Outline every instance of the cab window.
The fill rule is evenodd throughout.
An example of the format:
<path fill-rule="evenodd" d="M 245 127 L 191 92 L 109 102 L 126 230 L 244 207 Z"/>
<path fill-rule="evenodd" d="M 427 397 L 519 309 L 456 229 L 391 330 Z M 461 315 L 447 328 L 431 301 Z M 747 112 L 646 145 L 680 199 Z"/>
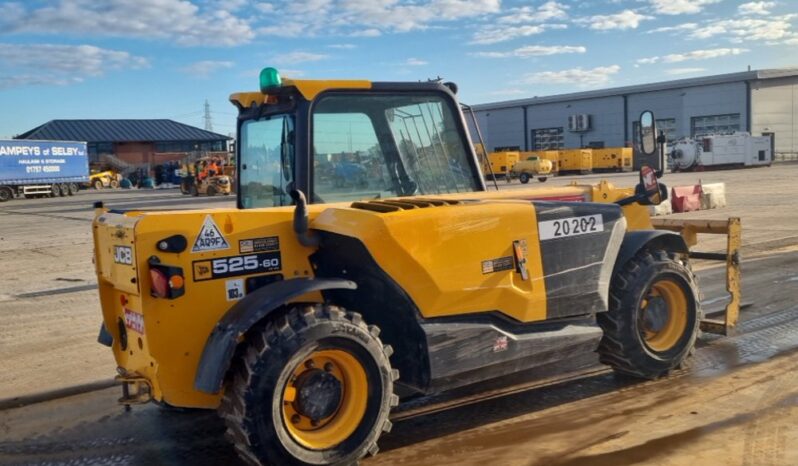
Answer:
<path fill-rule="evenodd" d="M 464 137 L 456 124 L 455 114 L 442 96 L 432 93 L 425 95 L 336 93 L 321 97 L 314 106 L 312 124 L 314 202 L 336 202 L 402 196 L 476 191 L 479 187 L 478 174 L 472 164 L 471 155 L 463 144 Z"/>
<path fill-rule="evenodd" d="M 284 115 L 275 115 L 255 120 L 250 120 L 242 123 L 240 133 L 240 168 L 239 172 L 240 192 L 239 197 L 242 208 L 252 208 L 290 205 L 289 186 L 293 181 L 294 151 L 294 121 L 292 116 Z"/>

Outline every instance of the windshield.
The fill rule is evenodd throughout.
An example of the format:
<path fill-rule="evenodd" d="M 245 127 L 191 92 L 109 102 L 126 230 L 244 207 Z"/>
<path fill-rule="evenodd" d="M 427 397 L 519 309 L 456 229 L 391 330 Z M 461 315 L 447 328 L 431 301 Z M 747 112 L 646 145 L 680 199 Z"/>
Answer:
<path fill-rule="evenodd" d="M 288 185 L 293 182 L 294 147 L 294 123 L 293 116 L 283 115 L 273 115 L 262 119 L 245 121 L 241 126 L 240 135 L 240 200 L 242 208 L 251 208 L 287 205 L 291 203 Z"/>
<path fill-rule="evenodd" d="M 314 202 L 338 202 L 401 196 L 478 191 L 478 176 L 471 164 L 470 155 L 463 143 L 465 138 L 457 124 L 451 106 L 438 94 L 354 94 L 333 94 L 320 98 L 313 110 L 313 130 Z"/>

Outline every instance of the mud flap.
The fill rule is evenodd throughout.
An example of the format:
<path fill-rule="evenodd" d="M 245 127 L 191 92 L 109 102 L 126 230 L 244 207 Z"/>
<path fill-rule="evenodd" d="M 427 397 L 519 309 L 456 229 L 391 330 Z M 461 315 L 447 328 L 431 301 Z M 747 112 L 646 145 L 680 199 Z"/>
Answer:
<path fill-rule="evenodd" d="M 113 343 L 113 337 L 107 329 L 104 323 L 101 323 L 99 334 L 97 339 L 98 343 L 108 347 L 112 347 Z"/>

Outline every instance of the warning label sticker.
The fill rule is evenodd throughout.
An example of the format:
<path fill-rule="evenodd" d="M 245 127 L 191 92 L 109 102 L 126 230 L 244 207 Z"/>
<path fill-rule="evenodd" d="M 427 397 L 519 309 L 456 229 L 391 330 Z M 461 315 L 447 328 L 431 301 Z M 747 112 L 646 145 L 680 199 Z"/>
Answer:
<path fill-rule="evenodd" d="M 227 280 L 225 283 L 226 293 L 226 297 L 227 301 L 236 301 L 241 299 L 245 296 L 244 279 L 235 279 L 233 280 Z"/>
<path fill-rule="evenodd" d="M 229 244 L 222 234 L 210 215 L 207 215 L 193 246 L 192 251 L 193 253 L 217 250 L 224 250 L 230 248 Z"/>
<path fill-rule="evenodd" d="M 125 318 L 125 326 L 130 329 L 140 334 L 144 335 L 145 331 L 144 328 L 144 324 L 143 315 L 129 309 L 125 308 L 124 310 Z"/>
<path fill-rule="evenodd" d="M 494 259 L 482 261 L 482 273 L 485 274 L 498 272 L 508 270 L 514 269 L 514 262 L 512 256 L 507 256 Z"/>

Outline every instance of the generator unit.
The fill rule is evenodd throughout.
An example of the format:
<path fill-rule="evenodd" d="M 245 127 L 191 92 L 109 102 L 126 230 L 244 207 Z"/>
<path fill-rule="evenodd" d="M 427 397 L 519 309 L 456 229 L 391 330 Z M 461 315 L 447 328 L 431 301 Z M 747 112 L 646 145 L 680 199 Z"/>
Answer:
<path fill-rule="evenodd" d="M 747 132 L 735 132 L 728 134 L 712 134 L 683 139 L 675 142 L 669 156 L 669 161 L 673 171 L 688 171 L 710 167 L 715 168 L 721 168 L 739 166 L 769 166 L 772 162 L 773 156 L 772 151 L 771 136 L 753 136 Z"/>

